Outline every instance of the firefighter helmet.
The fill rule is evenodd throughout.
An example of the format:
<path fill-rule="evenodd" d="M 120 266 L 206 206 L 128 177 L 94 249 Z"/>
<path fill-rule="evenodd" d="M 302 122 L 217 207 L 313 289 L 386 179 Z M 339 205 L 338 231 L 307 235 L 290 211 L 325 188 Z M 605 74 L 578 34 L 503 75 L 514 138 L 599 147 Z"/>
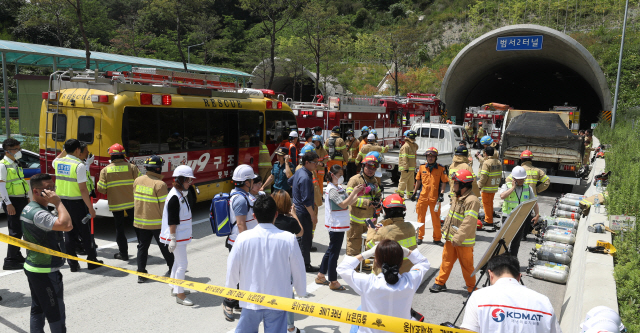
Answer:
<path fill-rule="evenodd" d="M 377 136 L 377 131 L 375 129 L 371 129 L 369 132 L 369 133 L 374 135 Z"/>
<path fill-rule="evenodd" d="M 368 155 L 362 160 L 362 164 L 373 165 L 377 166 L 379 163 L 379 157 L 374 154 L 370 154 L 372 155 Z"/>
<path fill-rule="evenodd" d="M 397 193 L 393 193 L 395 194 L 390 195 L 385 198 L 383 202 L 383 206 L 385 209 L 394 208 L 399 208 L 406 209 L 406 207 L 404 203 L 404 199 L 399 195 Z"/>
<path fill-rule="evenodd" d="M 483 145 L 489 145 L 493 143 L 493 139 L 488 135 L 486 135 L 481 138 L 480 143 Z"/>
<path fill-rule="evenodd" d="M 160 168 L 164 165 L 165 161 L 162 157 L 156 155 L 152 155 L 145 160 L 143 164 L 146 168 Z"/>
<path fill-rule="evenodd" d="M 521 159 L 527 159 L 525 158 L 532 159 L 533 157 L 533 153 L 529 150 L 525 150 L 521 153 L 520 158 Z"/>
<path fill-rule="evenodd" d="M 407 130 L 406 132 L 405 130 L 404 136 L 409 138 L 413 140 L 414 139 L 417 137 L 417 133 L 415 131 L 411 130 Z"/>
<path fill-rule="evenodd" d="M 114 143 L 108 150 L 108 154 L 112 156 L 115 155 L 125 155 L 125 151 L 124 147 L 120 144 L 118 143 Z"/>
<path fill-rule="evenodd" d="M 335 126 L 332 128 L 332 132 L 337 133 L 339 134 L 341 131 L 341 130 L 340 126 Z"/>
<path fill-rule="evenodd" d="M 468 155 L 468 149 L 464 146 L 457 146 L 455 149 L 455 155 L 469 156 Z"/>
<path fill-rule="evenodd" d="M 312 141 L 317 141 L 322 142 L 323 138 L 322 140 L 322 136 L 318 135 L 314 135 L 312 138 Z"/>
<path fill-rule="evenodd" d="M 354 133 L 353 129 L 347 129 L 345 133 L 347 136 L 352 135 L 354 135 Z"/>
<path fill-rule="evenodd" d="M 473 181 L 474 177 L 472 173 L 468 170 L 464 169 L 460 170 L 459 170 L 454 173 L 452 179 L 455 181 L 463 183 L 469 183 Z"/>
<path fill-rule="evenodd" d="M 427 156 L 431 154 L 431 155 L 435 155 L 437 158 L 438 154 L 438 150 L 434 147 L 431 147 L 426 150 L 425 155 L 427 155 Z"/>
<path fill-rule="evenodd" d="M 315 150 L 315 148 L 310 144 L 306 144 L 300 151 L 299 156 L 303 156 L 305 153 L 310 152 L 314 152 Z"/>

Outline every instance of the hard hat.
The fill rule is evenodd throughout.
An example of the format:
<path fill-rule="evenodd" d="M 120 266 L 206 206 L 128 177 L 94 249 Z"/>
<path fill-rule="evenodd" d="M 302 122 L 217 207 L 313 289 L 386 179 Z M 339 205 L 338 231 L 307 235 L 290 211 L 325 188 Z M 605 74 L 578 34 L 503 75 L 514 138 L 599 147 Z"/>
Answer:
<path fill-rule="evenodd" d="M 489 145 L 493 143 L 493 139 L 488 135 L 481 137 L 480 143 L 483 145 Z"/>
<path fill-rule="evenodd" d="M 375 165 L 379 164 L 379 159 L 374 155 L 368 155 L 362 160 L 362 164 L 371 164 Z"/>
<path fill-rule="evenodd" d="M 304 154 L 308 152 L 312 152 L 316 150 L 315 149 L 312 145 L 308 144 L 307 143 L 300 151 L 299 156 L 303 156 Z"/>
<path fill-rule="evenodd" d="M 372 134 L 376 135 L 377 137 L 377 131 L 375 129 L 371 129 L 369 133 Z"/>
<path fill-rule="evenodd" d="M 298 138 L 298 134 L 297 131 L 292 131 L 289 133 L 289 137 L 292 138 Z"/>
<path fill-rule="evenodd" d="M 314 133 L 316 131 L 322 131 L 322 127 L 318 126 L 315 126 L 313 129 Z"/>
<path fill-rule="evenodd" d="M 367 126 L 363 126 L 361 130 L 361 132 L 369 132 L 369 127 Z"/>
<path fill-rule="evenodd" d="M 341 130 L 340 126 L 335 126 L 332 128 L 332 132 L 336 133 L 340 133 L 341 131 Z"/>
<path fill-rule="evenodd" d="M 377 151 L 372 151 L 368 153 L 367 154 L 365 157 L 368 156 L 375 156 L 378 161 L 380 162 L 381 160 L 381 156 L 379 152 Z"/>
<path fill-rule="evenodd" d="M 511 176 L 515 179 L 521 180 L 522 179 L 526 179 L 527 173 L 526 175 L 526 170 L 521 166 L 516 166 L 512 171 Z"/>
<path fill-rule="evenodd" d="M 452 178 L 455 182 L 456 181 L 464 183 L 468 183 L 473 182 L 474 178 L 473 174 L 469 171 L 465 169 L 461 169 L 463 170 L 459 170 L 454 173 Z"/>
<path fill-rule="evenodd" d="M 466 147 L 462 146 L 457 146 L 455 149 L 455 155 L 469 156 L 468 155 L 468 149 Z"/>
<path fill-rule="evenodd" d="M 371 134 L 368 134 L 367 139 L 369 141 L 375 141 L 376 138 L 374 134 L 373 133 L 369 133 Z"/>
<path fill-rule="evenodd" d="M 616 333 L 620 333 L 619 325 L 615 322 L 607 318 L 595 316 L 587 320 L 581 324 L 582 328 L 581 333 L 585 333 L 590 330 L 598 329 L 598 332 L 605 331 Z"/>
<path fill-rule="evenodd" d="M 314 135 L 312 138 L 312 141 L 318 141 L 322 142 L 323 139 L 322 136 L 318 135 Z"/>
<path fill-rule="evenodd" d="M 407 130 L 403 133 L 403 137 L 404 135 L 405 137 L 409 135 L 408 134 L 410 130 Z"/>
<path fill-rule="evenodd" d="M 622 331 L 626 328 L 622 323 L 621 319 L 618 313 L 614 310 L 606 306 L 596 306 L 587 312 L 584 322 L 580 324 L 580 328 L 583 328 L 583 323 L 588 321 L 590 319 L 596 317 L 606 318 L 615 322 L 619 326 L 619 330 Z"/>
<path fill-rule="evenodd" d="M 175 169 L 173 173 L 173 177 L 178 177 L 180 176 L 194 179 L 197 177 L 194 177 L 192 168 L 186 165 L 180 165 Z"/>
<path fill-rule="evenodd" d="M 165 161 L 162 157 L 156 155 L 152 155 L 145 160 L 143 164 L 146 168 L 160 168 L 164 165 Z"/>
<path fill-rule="evenodd" d="M 480 125 L 482 125 L 482 122 L 477 123 Z"/>
<path fill-rule="evenodd" d="M 250 165 L 244 164 L 237 166 L 233 173 L 232 180 L 236 182 L 241 182 L 252 179 L 256 178 L 257 176 L 254 172 L 253 168 Z"/>
<path fill-rule="evenodd" d="M 120 144 L 118 143 L 114 143 L 108 150 L 108 154 L 112 156 L 115 155 L 125 155 L 125 151 L 124 147 Z"/>
<path fill-rule="evenodd" d="M 399 208 L 406 209 L 406 207 L 404 203 L 404 199 L 401 196 L 396 193 L 393 194 L 388 196 L 384 199 L 382 204 L 384 208 Z"/>
<path fill-rule="evenodd" d="M 347 129 L 345 133 L 347 135 L 354 135 L 354 133 L 353 129 Z"/>
<path fill-rule="evenodd" d="M 477 222 L 477 230 L 482 230 L 483 226 L 483 222 L 482 224 L 481 220 L 478 219 Z"/>
<path fill-rule="evenodd" d="M 529 150 L 525 150 L 521 153 L 520 158 L 520 159 L 524 159 L 529 158 L 529 159 L 533 158 L 533 153 Z"/>
<path fill-rule="evenodd" d="M 426 150 L 425 155 L 435 155 L 437 158 L 438 154 L 438 150 L 434 147 L 431 147 Z"/>
<path fill-rule="evenodd" d="M 414 139 L 417 137 L 417 133 L 416 132 L 412 130 L 408 130 L 406 134 L 404 135 L 406 136 L 413 140 Z"/>

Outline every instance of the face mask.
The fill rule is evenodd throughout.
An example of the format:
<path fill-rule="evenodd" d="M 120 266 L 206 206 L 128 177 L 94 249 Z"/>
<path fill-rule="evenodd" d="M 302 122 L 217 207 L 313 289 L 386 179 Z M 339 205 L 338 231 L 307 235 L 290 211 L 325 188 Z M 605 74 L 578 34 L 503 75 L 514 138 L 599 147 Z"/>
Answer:
<path fill-rule="evenodd" d="M 19 159 L 23 156 L 22 155 L 21 151 L 19 151 L 17 152 L 13 155 L 15 159 Z"/>
<path fill-rule="evenodd" d="M 338 184 L 343 184 L 344 182 L 344 177 L 342 176 L 341 175 L 338 179 Z"/>

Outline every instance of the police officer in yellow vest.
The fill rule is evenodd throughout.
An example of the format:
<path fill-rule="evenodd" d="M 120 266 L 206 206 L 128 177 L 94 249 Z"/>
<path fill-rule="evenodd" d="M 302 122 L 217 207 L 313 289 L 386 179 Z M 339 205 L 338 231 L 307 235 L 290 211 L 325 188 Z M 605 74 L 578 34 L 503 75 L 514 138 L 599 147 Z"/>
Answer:
<path fill-rule="evenodd" d="M 3 143 L 3 147 L 5 155 L 0 164 L 0 194 L 2 198 L 2 207 L 7 214 L 7 222 L 9 235 L 16 238 L 21 239 L 23 234 L 20 217 L 23 209 L 29 202 L 29 186 L 25 180 L 22 168 L 19 165 L 19 160 L 21 156 L 21 143 L 14 138 L 8 138 Z M 4 261 L 3 270 L 15 270 L 22 269 L 25 259 L 20 252 L 20 248 L 12 245 L 8 245 L 7 255 Z"/>
<path fill-rule="evenodd" d="M 525 183 L 527 176 L 526 170 L 521 166 L 517 166 L 513 169 L 509 178 L 501 189 L 500 197 L 503 201 L 502 212 L 507 216 L 521 203 L 536 198 L 536 194 L 531 185 Z M 532 217 L 530 213 L 525 220 L 525 221 L 511 242 L 509 251 L 510 255 L 517 257 L 523 234 L 527 230 L 527 226 L 537 222 L 539 215 L 539 208 L 537 202 L 533 209 L 536 216 Z"/>
<path fill-rule="evenodd" d="M 135 164 L 128 163 L 125 159 L 125 148 L 117 142 L 108 149 L 108 153 L 111 157 L 111 163 L 101 170 L 100 176 L 97 189 L 100 193 L 107 194 L 109 209 L 112 213 L 114 218 L 116 233 L 116 241 L 119 251 L 113 258 L 127 261 L 129 260 L 127 238 L 125 234 L 125 226 L 133 224 L 134 210 L 133 184 L 135 179 L 142 175 Z"/>
<path fill-rule="evenodd" d="M 53 167 L 55 171 L 56 181 L 56 191 L 70 215 L 73 223 L 73 229 L 69 232 L 65 232 L 65 243 L 66 253 L 72 256 L 76 256 L 76 243 L 79 235 L 82 240 L 82 246 L 87 254 L 87 259 L 103 263 L 97 260 L 96 250 L 92 245 L 92 238 L 90 232 L 90 225 L 87 221 L 95 217 L 96 214 L 91 201 L 87 180 L 86 166 L 80 158 L 87 155 L 88 151 L 86 145 L 75 139 L 68 139 L 64 144 L 64 150 L 53 162 Z M 79 272 L 80 266 L 76 260 L 69 260 L 69 265 L 72 272 Z M 94 269 L 101 266 L 89 263 L 88 269 Z"/>
<path fill-rule="evenodd" d="M 168 192 L 167 184 L 162 180 L 163 176 L 161 173 L 164 161 L 161 157 L 154 155 L 145 160 L 144 165 L 147 173 L 135 179 L 133 184 L 134 206 L 134 225 L 138 238 L 138 242 L 137 263 L 138 267 L 137 271 L 147 273 L 146 267 L 149 247 L 153 238 L 157 243 L 170 271 L 173 265 L 174 259 L 173 253 L 169 252 L 167 245 L 162 243 L 159 238 L 161 230 L 162 218 L 166 199 Z M 144 282 L 148 279 L 139 275 L 138 283 Z"/>
<path fill-rule="evenodd" d="M 268 147 L 261 141 L 259 143 L 260 150 L 259 151 L 259 162 L 258 166 L 259 174 L 264 180 L 268 179 L 271 174 L 272 165 Z M 264 188 L 264 193 L 271 194 L 271 186 Z"/>

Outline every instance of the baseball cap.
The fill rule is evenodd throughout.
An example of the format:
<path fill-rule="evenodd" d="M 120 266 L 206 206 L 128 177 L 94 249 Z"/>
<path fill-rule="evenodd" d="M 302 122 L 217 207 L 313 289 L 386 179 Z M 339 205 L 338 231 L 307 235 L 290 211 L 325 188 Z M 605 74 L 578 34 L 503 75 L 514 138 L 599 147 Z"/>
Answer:
<path fill-rule="evenodd" d="M 194 177 L 192 168 L 186 165 L 180 165 L 175 169 L 173 173 L 173 177 L 178 177 L 180 176 L 194 179 L 197 177 Z"/>
<path fill-rule="evenodd" d="M 287 155 L 288 151 L 286 147 L 279 147 L 276 151 L 275 153 L 278 155 L 282 156 Z"/>
<path fill-rule="evenodd" d="M 254 172 L 253 168 L 249 165 L 245 164 L 244 164 L 237 166 L 233 173 L 232 180 L 235 181 L 240 182 L 256 178 L 257 176 Z"/>

